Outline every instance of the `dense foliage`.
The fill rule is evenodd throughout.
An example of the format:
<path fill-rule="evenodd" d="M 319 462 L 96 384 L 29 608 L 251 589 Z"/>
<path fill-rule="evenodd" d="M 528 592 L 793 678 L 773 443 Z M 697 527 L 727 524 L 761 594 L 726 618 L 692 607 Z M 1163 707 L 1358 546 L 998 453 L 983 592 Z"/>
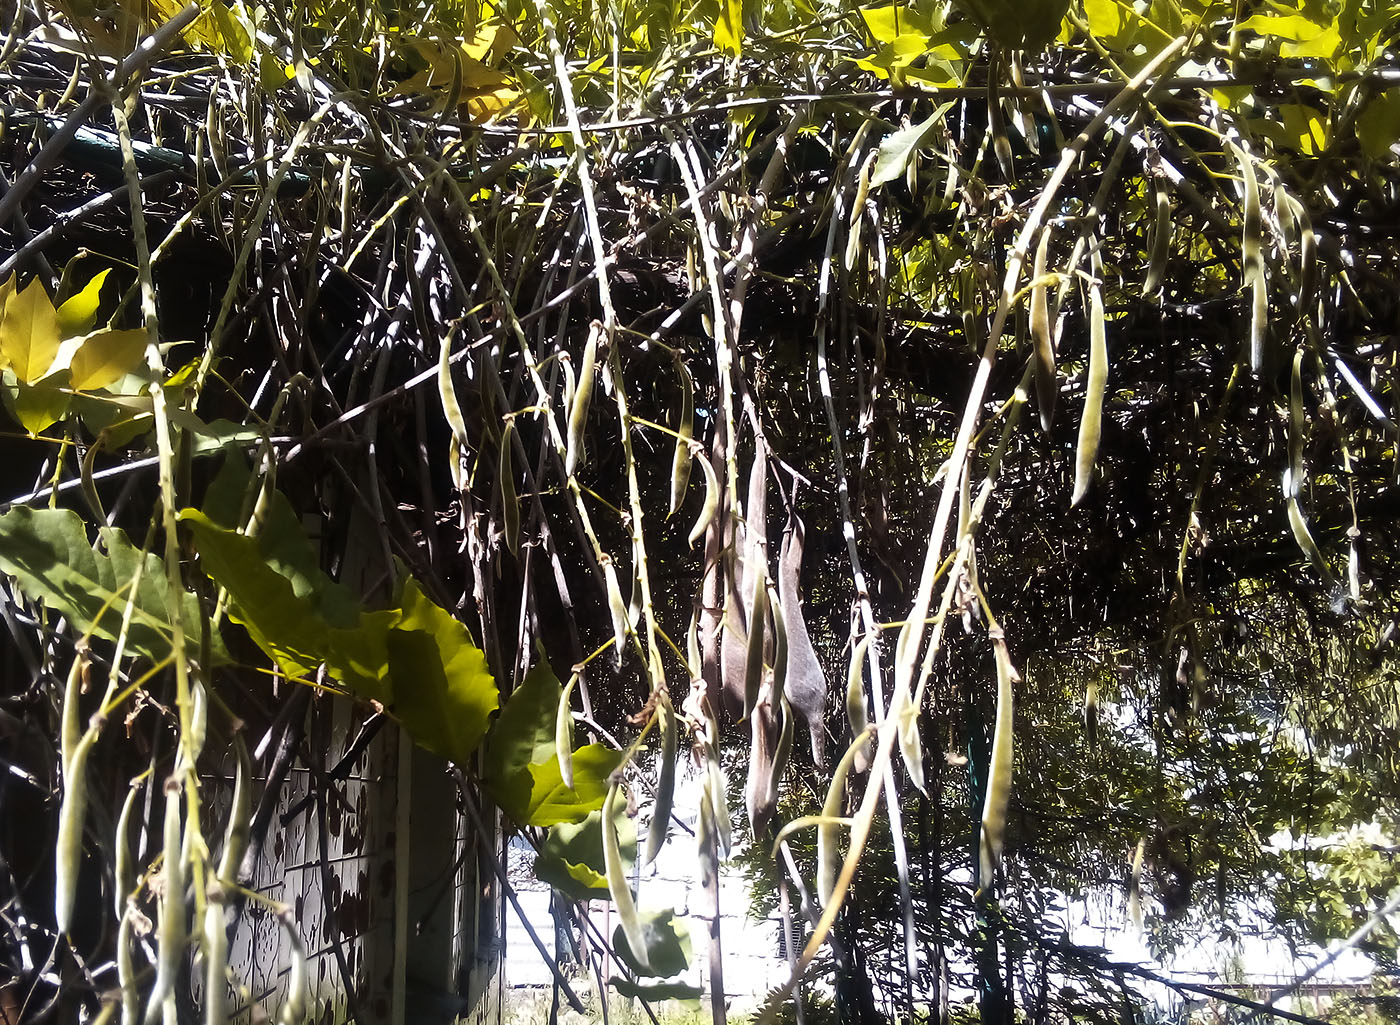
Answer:
<path fill-rule="evenodd" d="M 47 855 L 6 840 L 5 946 L 11 965 L 59 962 L 81 1013 L 187 1015 L 191 965 L 204 975 L 204 1019 L 222 1021 L 228 920 L 245 873 L 248 804 L 203 802 L 200 769 L 230 757 L 251 789 L 247 695 L 267 669 L 395 720 L 540 847 L 539 873 L 572 899 L 608 892 L 618 913 L 616 984 L 628 996 L 684 997 L 691 949 L 718 968 L 718 915 L 691 936 L 670 911 L 640 911 L 627 878 L 664 843 L 695 843 L 709 884 L 730 847 L 802 926 L 805 945 L 766 1014 L 788 1014 L 795 982 L 824 973 L 844 1021 L 976 1015 L 983 1022 L 1126 1021 L 1152 972 L 1074 942 L 1069 908 L 1108 902 L 1165 954 L 1186 938 L 1267 931 L 1299 945 L 1348 936 L 1392 967 L 1400 691 L 1394 661 L 1399 450 L 1397 8 L 1386 0 L 927 2 L 860 7 L 793 0 L 666 3 L 137 4 L 9 4 L 0 55 L 4 102 L 0 347 L 9 416 L 0 566 L 6 575 L 5 745 L 25 807 L 52 824 Z M 677 750 L 706 782 L 696 839 L 667 829 Z M 83 886 L 124 908 L 116 930 L 88 928 L 74 902 Z M 35 970 L 17 971 L 22 1003 L 54 1010 L 60 995 Z M 122 853 L 136 813 L 160 843 L 140 865 Z M 1258 1001 L 1167 978 L 1167 985 L 1278 1014 Z M 122 805 L 127 778 L 161 798 Z M 150 915 L 155 941 L 134 944 L 131 923 Z M 623 794 L 640 802 L 644 847 Z"/>

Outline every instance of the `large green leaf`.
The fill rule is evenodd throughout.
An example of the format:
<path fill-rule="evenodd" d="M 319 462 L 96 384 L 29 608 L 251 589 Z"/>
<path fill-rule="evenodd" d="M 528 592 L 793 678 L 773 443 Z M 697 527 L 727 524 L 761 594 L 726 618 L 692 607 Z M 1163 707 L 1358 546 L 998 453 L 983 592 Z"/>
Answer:
<path fill-rule="evenodd" d="M 1040 50 L 1056 37 L 1069 5 L 1069 0 L 954 0 L 955 5 L 967 13 L 984 28 L 992 39 L 1002 46 L 1013 49 Z"/>
<path fill-rule="evenodd" d="M 244 626 L 256 643 L 290 673 L 308 674 L 324 662 L 330 675 L 360 696 L 391 705 L 392 690 L 388 676 L 387 634 L 399 618 L 398 610 L 372 612 L 354 608 L 352 616 L 337 608 L 335 622 L 328 617 L 333 608 L 320 600 L 324 597 L 323 577 L 307 577 L 285 562 L 274 565 L 267 554 L 293 546 L 286 539 L 272 536 L 272 524 L 264 524 L 265 532 L 256 539 L 220 526 L 199 510 L 185 509 L 179 516 L 190 528 L 206 574 L 229 592 L 231 617 Z"/>
<path fill-rule="evenodd" d="M 404 584 L 400 617 L 396 626 L 389 631 L 387 642 L 389 670 L 394 692 L 394 712 L 416 743 L 463 766 L 480 743 L 499 702 L 496 684 L 488 669 L 484 654 L 473 642 L 464 624 L 424 596 L 416 582 L 410 578 Z"/>
<path fill-rule="evenodd" d="M 65 617 L 78 631 L 108 640 L 116 640 L 128 600 L 135 602 L 126 645 L 127 652 L 156 662 L 171 655 L 171 639 L 168 610 L 172 604 L 163 562 L 158 556 L 137 550 L 122 531 L 106 527 L 98 531 L 105 554 L 93 549 L 85 522 L 72 510 L 27 508 L 20 506 L 0 515 L 0 569 L 15 578 L 21 590 L 31 599 L 42 600 L 53 611 Z M 186 636 L 199 638 L 201 612 L 195 595 L 184 592 L 179 601 Z M 213 655 L 217 661 L 227 661 L 227 653 L 215 637 Z M 139 565 L 142 576 L 132 598 L 131 584 Z"/>
<path fill-rule="evenodd" d="M 607 898 L 609 893 L 604 871 L 601 824 L 601 810 L 589 813 L 581 822 L 556 824 L 550 828 L 535 863 L 535 876 L 575 899 Z M 624 867 L 629 874 L 635 860 L 637 843 L 635 823 L 626 813 L 625 803 L 618 802 L 614 822 L 619 839 Z"/>
<path fill-rule="evenodd" d="M 68 390 L 69 373 L 66 369 L 32 384 L 27 384 L 18 378 L 10 368 L 5 368 L 0 377 L 4 383 L 0 387 L 0 395 L 8 412 L 32 436 L 36 436 L 66 415 L 72 396 Z"/>
<path fill-rule="evenodd" d="M 632 950 L 620 925 L 616 929 L 613 937 L 614 949 L 626 965 L 638 975 L 664 978 L 680 974 L 689 967 L 692 952 L 689 932 L 683 921 L 676 919 L 672 908 L 658 911 L 641 911 L 642 931 L 647 946 L 645 962 L 640 961 Z"/>
<path fill-rule="evenodd" d="M 595 743 L 580 749 L 573 754 L 574 785 L 572 789 L 563 782 L 557 758 L 552 754 L 545 761 L 534 763 L 503 778 L 487 778 L 486 785 L 493 798 L 504 813 L 519 825 L 543 827 L 563 822 L 576 822 L 602 807 L 610 776 L 622 763 L 624 753 Z"/>
<path fill-rule="evenodd" d="M 507 780 L 517 776 L 533 763 L 545 762 L 554 755 L 554 729 L 562 687 L 546 661 L 542 661 L 529 671 L 520 684 L 509 696 L 486 742 L 483 774 L 487 779 Z"/>
<path fill-rule="evenodd" d="M 614 977 L 609 980 L 610 986 L 620 995 L 627 998 L 639 998 L 652 1003 L 664 1000 L 674 1000 L 692 1004 L 698 1002 L 702 994 L 701 987 L 678 981 L 668 981 L 646 984 L 641 984 L 619 977 Z"/>

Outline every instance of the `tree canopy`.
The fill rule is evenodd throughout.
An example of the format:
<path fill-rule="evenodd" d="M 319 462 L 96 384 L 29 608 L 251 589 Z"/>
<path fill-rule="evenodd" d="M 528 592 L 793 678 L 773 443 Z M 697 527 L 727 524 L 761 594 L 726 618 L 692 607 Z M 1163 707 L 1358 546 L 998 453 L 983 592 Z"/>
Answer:
<path fill-rule="evenodd" d="M 86 3 L 13 3 L 0 49 L 5 98 L 0 205 L 0 338 L 8 432 L 0 568 L 7 576 L 6 749 L 53 828 L 52 858 L 6 881 L 8 948 L 71 949 L 85 1016 L 115 991 L 123 1020 L 186 1013 L 195 951 L 207 1021 L 223 1021 L 227 903 L 241 882 L 248 806 L 203 802 L 200 769 L 229 758 L 255 778 L 244 735 L 248 682 L 266 670 L 398 723 L 540 848 L 540 874 L 573 900 L 607 891 L 616 908 L 619 991 L 648 998 L 687 996 L 690 949 L 718 969 L 718 914 L 688 930 L 670 911 L 639 911 L 627 877 L 663 843 L 695 843 L 708 880 L 732 851 L 801 924 L 791 980 L 762 1015 L 822 1013 L 802 979 L 828 978 L 843 1020 L 1119 1021 L 1143 1013 L 1146 970 L 1075 942 L 1068 907 L 1118 901 L 1156 949 L 1265 930 L 1299 946 L 1348 937 L 1392 969 L 1400 689 L 1395 675 L 1400 171 L 1396 6 L 1386 0 L 1054 0 L 853 5 L 786 0 L 613 3 Z M 116 862 L 134 805 L 112 788 L 150 767 L 143 824 L 162 840 L 145 864 Z M 667 828 L 678 758 L 706 781 L 696 839 Z M 88 884 L 131 896 L 119 930 L 86 930 L 74 894 Z M 1309 1022 L 1265 1002 L 1163 976 L 1169 987 Z M 155 921 L 153 945 L 132 942 L 134 916 Z"/>

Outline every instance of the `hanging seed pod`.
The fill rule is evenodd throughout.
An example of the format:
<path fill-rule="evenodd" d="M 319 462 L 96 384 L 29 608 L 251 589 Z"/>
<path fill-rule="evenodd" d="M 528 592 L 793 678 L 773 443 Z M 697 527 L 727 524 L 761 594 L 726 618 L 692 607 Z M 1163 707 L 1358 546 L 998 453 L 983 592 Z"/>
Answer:
<path fill-rule="evenodd" d="M 615 780 L 610 786 L 603 806 L 601 820 L 605 874 L 611 900 L 616 908 L 618 919 L 635 961 L 645 970 L 649 967 L 647 947 L 640 917 L 627 881 L 614 819 L 620 794 L 619 784 Z"/>
<path fill-rule="evenodd" d="M 57 928 L 60 933 L 66 934 L 71 923 L 76 897 L 77 882 L 82 860 L 83 827 L 88 803 L 88 792 L 86 776 L 86 763 L 98 736 L 98 729 L 90 728 L 78 742 L 65 772 L 63 801 L 60 809 L 58 831 L 55 843 L 55 912 Z"/>
<path fill-rule="evenodd" d="M 784 699 L 781 703 L 782 717 L 778 741 L 775 751 L 767 791 L 771 799 L 775 802 L 780 788 L 781 781 L 790 758 L 793 743 L 795 715 L 789 703 Z"/>
<path fill-rule="evenodd" d="M 1153 178 L 1155 217 L 1152 231 L 1147 272 L 1143 287 L 1143 295 L 1149 298 L 1155 295 L 1162 286 L 1169 252 L 1172 233 L 1171 209 L 1166 176 L 1157 173 Z"/>
<path fill-rule="evenodd" d="M 181 783 L 173 776 L 164 783 L 165 800 L 162 853 L 163 889 L 159 902 L 159 922 L 157 932 L 156 976 L 147 1003 L 146 1022 L 150 1025 L 163 1014 L 167 1003 L 173 1007 L 177 980 L 183 964 L 187 931 L 185 901 L 186 879 L 183 858 L 183 835 L 181 819 Z"/>
<path fill-rule="evenodd" d="M 1301 367 L 1303 352 L 1301 348 L 1295 353 L 1292 369 L 1290 393 L 1290 465 L 1284 476 L 1284 491 L 1290 528 L 1298 546 L 1328 585 L 1332 584 L 1333 576 L 1310 531 L 1300 503 L 1305 468 L 1303 464 L 1303 446 L 1305 426 L 1302 394 Z"/>
<path fill-rule="evenodd" d="M 498 464 L 498 477 L 506 546 L 513 557 L 518 558 L 520 539 L 520 510 L 515 487 L 512 454 L 514 435 L 514 418 L 507 420 L 501 439 Z"/>
<path fill-rule="evenodd" d="M 585 430 L 596 374 L 599 343 L 604 331 L 603 325 L 596 320 L 591 323 L 569 413 L 565 470 L 566 476 L 572 476 L 583 451 Z"/>
<path fill-rule="evenodd" d="M 847 244 L 844 255 L 844 266 L 848 272 L 853 268 L 862 247 L 862 224 L 870 188 L 870 176 L 871 170 L 878 155 L 878 151 L 871 151 L 859 170 L 857 186 L 849 217 L 847 232 Z"/>
<path fill-rule="evenodd" d="M 443 411 L 451 431 L 453 441 L 456 445 L 458 455 L 452 459 L 454 480 L 459 474 L 460 454 L 466 452 L 470 447 L 468 433 L 456 392 L 451 369 L 451 344 L 454 333 L 450 332 L 441 342 L 438 367 L 438 388 Z"/>
<path fill-rule="evenodd" d="M 1146 837 L 1139 839 L 1133 858 L 1130 877 L 1128 905 L 1129 918 L 1136 930 L 1140 933 L 1143 927 L 1143 919 L 1141 903 L 1141 880 L 1145 855 Z"/>
<path fill-rule="evenodd" d="M 121 994 L 121 1025 L 136 1025 L 140 1017 L 140 1001 L 137 983 L 137 973 L 132 955 L 132 931 L 130 902 L 137 888 L 137 882 L 130 841 L 130 822 L 141 787 L 140 779 L 133 780 L 123 804 L 116 828 L 114 847 L 115 914 L 118 925 L 115 959 L 119 989 Z"/>
<path fill-rule="evenodd" d="M 897 725 L 898 740 L 902 756 L 911 781 L 921 794 L 927 795 L 923 762 L 922 742 L 919 727 L 919 708 L 911 702 Z"/>
<path fill-rule="evenodd" d="M 657 776 L 658 780 L 656 797 L 651 823 L 649 828 L 643 864 L 648 866 L 655 860 L 665 840 L 673 805 L 676 778 L 677 728 L 676 716 L 668 697 L 663 690 L 657 705 L 658 724 L 661 735 L 661 744 L 658 757 Z"/>
<path fill-rule="evenodd" d="M 769 700 L 775 709 L 786 700 L 784 695 L 788 662 L 788 641 L 783 607 L 776 589 L 770 582 L 767 587 L 767 599 L 771 614 L 771 622 L 773 630 L 773 649 L 772 672 Z"/>
<path fill-rule="evenodd" d="M 1014 761 L 1014 731 L 1013 684 L 1020 679 L 1011 663 L 1003 634 L 999 628 L 989 632 L 994 645 L 998 685 L 997 713 L 986 793 L 982 817 L 978 885 L 978 891 L 984 896 L 989 895 L 994 883 L 995 871 L 1001 860 Z"/>
<path fill-rule="evenodd" d="M 677 437 L 674 450 L 668 517 L 675 514 L 681 503 L 691 475 L 691 448 L 693 437 L 693 380 L 678 352 L 675 358 L 675 364 L 681 387 L 681 397 L 677 420 Z"/>
<path fill-rule="evenodd" d="M 621 664 L 626 652 L 626 642 L 632 631 L 627 608 L 622 595 L 614 563 L 606 552 L 599 556 L 599 562 L 604 574 L 609 610 L 613 627 L 614 653 L 617 664 Z"/>
<path fill-rule="evenodd" d="M 1085 730 L 1086 746 L 1091 753 L 1097 750 L 1099 692 L 1098 681 L 1092 679 L 1087 682 L 1083 706 L 1083 713 Z"/>
<path fill-rule="evenodd" d="M 692 548 L 699 539 L 704 536 L 715 516 L 718 508 L 721 494 L 719 482 L 715 471 L 703 449 L 698 443 L 694 443 L 692 454 L 704 472 L 706 489 L 705 498 L 701 511 L 688 537 L 688 543 Z"/>
<path fill-rule="evenodd" d="M 744 681 L 744 715 L 748 718 L 752 714 L 758 702 L 759 694 L 763 680 L 765 629 L 769 611 L 765 568 L 760 560 L 753 566 L 754 580 L 751 608 L 752 612 L 749 620 Z"/>
<path fill-rule="evenodd" d="M 752 833 L 756 837 L 764 836 L 774 810 L 774 801 L 769 789 L 775 748 L 772 728 L 774 724 L 770 712 L 770 707 L 766 702 L 754 709 L 748 717 L 750 732 L 750 744 L 748 752 L 748 769 L 745 784 L 745 802 Z"/>
<path fill-rule="evenodd" d="M 718 877 L 720 851 L 715 819 L 712 780 L 707 776 L 702 784 L 702 788 L 696 835 L 701 868 L 702 887 L 708 889 Z"/>
<path fill-rule="evenodd" d="M 835 769 L 823 806 L 822 821 L 818 826 L 817 849 L 817 896 L 823 909 L 829 905 L 842 864 L 839 846 L 842 826 L 840 821 L 844 808 L 847 778 L 859 750 L 870 742 L 867 735 L 859 735 L 850 745 Z"/>
<path fill-rule="evenodd" d="M 1262 371 L 1265 351 L 1268 313 L 1266 269 L 1262 243 L 1262 219 L 1258 183 L 1252 160 L 1238 145 L 1230 143 L 1241 169 L 1243 189 L 1242 235 L 1242 259 L 1244 266 L 1244 285 L 1249 290 L 1251 314 L 1249 338 L 1250 368 L 1256 375 Z"/>
<path fill-rule="evenodd" d="M 558 359 L 563 375 L 563 406 L 566 411 L 572 409 L 577 383 L 571 357 L 568 352 L 560 351 Z"/>
<path fill-rule="evenodd" d="M 574 723 L 571 702 L 571 695 L 579 679 L 579 674 L 577 669 L 562 690 L 557 710 L 555 729 L 555 748 L 562 782 L 566 788 L 573 789 L 574 783 L 572 756 L 574 740 Z"/>
<path fill-rule="evenodd" d="M 727 857 L 732 847 L 730 816 L 727 801 L 727 791 L 718 747 L 719 727 L 713 711 L 706 702 L 704 707 L 706 736 L 704 748 L 706 763 L 706 775 L 717 834 L 723 856 Z"/>
<path fill-rule="evenodd" d="M 288 978 L 287 995 L 281 1007 L 277 1021 L 279 1025 L 304 1025 L 309 1009 L 309 990 L 306 949 L 295 916 L 290 908 L 284 908 L 278 916 L 288 944 L 290 965 Z"/>
<path fill-rule="evenodd" d="M 855 647 L 848 670 L 848 676 L 845 706 L 852 737 L 857 738 L 866 733 L 869 725 L 863 684 L 864 670 L 869 648 L 875 635 L 868 632 Z M 868 741 L 857 749 L 853 762 L 856 773 L 862 773 L 869 767 L 871 746 Z"/>
<path fill-rule="evenodd" d="M 1106 389 L 1108 369 L 1105 316 L 1100 278 L 1102 273 L 1101 259 L 1096 248 L 1091 262 L 1093 278 L 1088 286 L 1090 345 L 1089 363 L 1086 372 L 1086 386 L 1084 407 L 1079 428 L 1075 462 L 1075 481 L 1071 505 L 1077 505 L 1086 495 L 1091 483 L 1101 437 L 1102 410 Z"/>
<path fill-rule="evenodd" d="M 687 643 L 687 671 L 691 680 L 702 679 L 702 657 L 699 638 L 699 608 L 697 607 L 693 612 L 687 631 L 686 639 Z"/>
<path fill-rule="evenodd" d="M 1055 348 L 1049 313 L 1048 251 L 1052 233 L 1047 225 L 1041 232 L 1034 260 L 1033 279 L 1030 295 L 1030 321 L 1034 350 L 1036 393 L 1042 427 L 1047 433 L 1051 429 L 1058 393 Z"/>

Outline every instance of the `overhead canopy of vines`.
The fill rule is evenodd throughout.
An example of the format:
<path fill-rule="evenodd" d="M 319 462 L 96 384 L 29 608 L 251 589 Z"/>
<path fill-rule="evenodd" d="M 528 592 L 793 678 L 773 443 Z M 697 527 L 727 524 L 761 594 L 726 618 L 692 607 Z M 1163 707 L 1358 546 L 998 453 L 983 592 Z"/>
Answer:
<path fill-rule="evenodd" d="M 607 891 L 618 913 L 619 978 L 629 995 L 690 996 L 685 926 L 629 889 L 627 795 L 640 807 L 645 863 L 666 843 L 697 844 L 704 874 L 741 855 L 805 925 L 777 1015 L 801 979 L 827 973 L 846 1007 L 938 1010 L 973 992 L 985 1022 L 1115 1020 L 1145 971 L 1071 941 L 1065 903 L 1091 895 L 1122 904 L 1161 952 L 1192 930 L 1224 938 L 1268 928 L 1299 944 L 1346 936 L 1392 958 L 1395 939 L 1375 907 L 1390 901 L 1400 703 L 1393 666 L 1399 351 L 1396 9 L 1384 0 L 819 4 L 793 2 L 205 5 L 11 4 L 0 49 L 0 299 L 7 457 L 0 562 L 8 580 L 5 715 L 29 741 L 6 754 L 44 795 L 56 839 L 48 883 L 7 879 L 9 944 L 74 944 L 86 1014 L 115 992 L 125 1021 L 152 1007 L 174 1016 L 192 971 L 206 972 L 207 1021 L 223 1021 L 225 900 L 245 877 L 246 822 L 201 800 L 200 764 L 228 755 L 252 774 L 236 690 L 264 670 L 395 720 L 554 860 L 555 883 L 573 899 Z M 138 811 L 89 807 L 94 756 L 123 784 L 147 765 L 110 738 L 122 720 L 161 747 Z M 73 894 L 85 872 L 154 921 L 154 946 L 120 931 L 84 934 Z M 667 828 L 678 770 L 704 779 L 697 838 Z M 133 813 L 162 839 L 148 864 L 107 863 Z M 694 947 L 715 966 L 720 941 L 703 927 Z"/>

